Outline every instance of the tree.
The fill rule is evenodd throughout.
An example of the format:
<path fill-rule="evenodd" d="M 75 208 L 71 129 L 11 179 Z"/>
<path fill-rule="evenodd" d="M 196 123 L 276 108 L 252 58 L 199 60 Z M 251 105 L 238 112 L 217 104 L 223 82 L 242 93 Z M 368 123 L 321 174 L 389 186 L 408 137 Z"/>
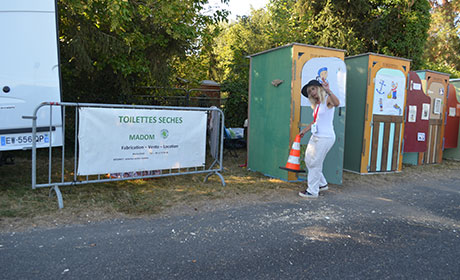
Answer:
<path fill-rule="evenodd" d="M 373 20 L 373 24 L 370 30 L 374 36 L 372 41 L 370 42 L 369 49 L 380 53 L 412 59 L 412 68 L 416 69 L 422 65 L 422 58 L 428 33 L 430 21 L 430 7 L 428 1 L 424 0 L 409 0 L 401 1 L 396 0 L 392 1 L 380 1 L 379 5 L 375 8 L 376 12 L 376 16 Z"/>
<path fill-rule="evenodd" d="M 291 11 L 301 14 L 297 18 L 304 18 L 301 22 L 302 28 L 312 34 L 304 37 L 309 44 L 345 49 L 350 55 L 368 52 L 373 52 L 402 57 L 412 59 L 415 65 L 420 65 L 430 21 L 430 7 L 427 0 L 357 0 L 353 1 L 343 0 L 326 1 L 310 0 L 294 1 L 297 7 Z M 280 2 L 293 2 L 284 0 L 272 0 L 271 3 Z"/>
<path fill-rule="evenodd" d="M 267 31 L 269 17 L 265 10 L 261 9 L 251 11 L 251 16 L 247 17 L 240 17 L 236 23 L 230 24 L 223 23 L 221 27 L 223 31 L 216 40 L 216 59 L 218 63 L 216 68 L 221 75 L 222 86 L 222 90 L 227 96 L 227 100 L 225 104 L 224 111 L 229 126 L 242 126 L 247 116 L 247 109 L 249 78 L 249 60 L 248 56 L 276 46 L 272 42 Z"/>
<path fill-rule="evenodd" d="M 431 15 L 432 17 L 432 22 L 429 31 L 429 35 L 424 53 L 424 57 L 426 60 L 426 67 L 433 70 L 450 73 L 454 77 L 460 77 L 460 5 L 460 1 L 456 0 L 452 1 L 442 0 L 444 1 L 430 1 L 432 9 Z"/>
<path fill-rule="evenodd" d="M 201 37 L 199 46 L 195 49 L 189 52 L 183 57 L 175 57 L 172 64 L 176 76 L 183 78 L 191 82 L 191 84 L 196 86 L 200 81 L 207 80 L 212 80 L 218 82 L 222 81 L 222 77 L 221 68 L 218 67 L 218 60 L 216 51 L 217 47 L 217 37 L 218 39 L 222 30 L 223 23 L 219 24 L 208 25 L 205 30 L 205 32 Z"/>
<path fill-rule="evenodd" d="M 363 25 L 365 21 L 369 21 L 365 17 L 370 11 L 368 3 L 361 1 L 349 1 L 345 3 L 342 1 L 333 1 L 328 0 L 323 5 L 318 2 L 312 1 L 312 7 L 304 6 L 304 13 L 310 15 L 308 24 L 311 34 L 311 44 L 341 49 L 345 49 L 350 54 L 362 53 L 365 49 L 364 44 L 364 39 L 358 31 L 363 29 L 357 27 L 356 24 L 359 20 Z M 357 2 L 361 2 L 361 5 L 357 6 Z"/>
<path fill-rule="evenodd" d="M 128 101 L 127 97 L 135 87 L 145 85 L 167 85 L 171 82 L 172 69 L 171 64 L 175 59 L 185 57 L 186 53 L 192 51 L 210 23 L 220 21 L 226 17 L 226 13 L 219 10 L 210 16 L 201 14 L 203 7 L 207 0 L 172 0 L 168 1 L 152 0 L 89 0 L 85 1 L 75 0 L 59 0 L 60 42 L 64 97 L 65 101 L 105 102 L 122 103 Z"/>

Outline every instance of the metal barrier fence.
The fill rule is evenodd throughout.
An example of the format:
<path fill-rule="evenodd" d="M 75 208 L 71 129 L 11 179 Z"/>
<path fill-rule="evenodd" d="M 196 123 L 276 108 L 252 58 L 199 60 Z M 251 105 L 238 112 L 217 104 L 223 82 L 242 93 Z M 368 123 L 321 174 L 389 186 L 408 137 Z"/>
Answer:
<path fill-rule="evenodd" d="M 73 186 L 85 184 L 131 180 L 194 174 L 206 174 L 204 181 L 205 183 L 211 175 L 218 175 L 224 187 L 226 182 L 221 174 L 223 166 L 224 113 L 218 108 L 175 107 L 135 105 L 101 104 L 79 103 L 68 103 L 44 102 L 38 106 L 34 111 L 33 116 L 24 116 L 23 118 L 32 119 L 32 139 L 37 139 L 37 115 L 41 109 L 48 107 L 51 113 L 49 126 L 51 127 L 52 111 L 52 106 L 60 106 L 62 115 L 62 136 L 65 140 L 66 128 L 66 108 L 71 108 L 75 109 L 74 117 L 75 129 L 73 159 L 73 168 L 65 168 L 66 145 L 64 140 L 63 147 L 52 147 L 52 141 L 49 141 L 48 178 L 48 182 L 37 182 L 37 151 L 36 142 L 32 140 L 32 189 L 50 187 L 50 196 L 55 192 L 57 197 L 59 208 L 63 208 L 63 198 L 59 186 Z M 77 174 L 78 154 L 79 144 L 78 140 L 79 122 L 79 108 L 102 108 L 125 109 L 144 109 L 167 110 L 196 111 L 203 111 L 207 113 L 208 120 L 206 141 L 210 148 L 206 148 L 205 162 L 203 166 L 183 168 L 174 168 L 152 172 L 141 171 L 137 172 L 128 170 L 116 176 L 108 176 L 108 174 L 86 175 L 82 176 Z M 60 168 L 57 176 L 53 167 L 53 150 L 61 149 L 61 162 L 57 164 Z M 210 154 L 210 160 L 207 159 Z"/>

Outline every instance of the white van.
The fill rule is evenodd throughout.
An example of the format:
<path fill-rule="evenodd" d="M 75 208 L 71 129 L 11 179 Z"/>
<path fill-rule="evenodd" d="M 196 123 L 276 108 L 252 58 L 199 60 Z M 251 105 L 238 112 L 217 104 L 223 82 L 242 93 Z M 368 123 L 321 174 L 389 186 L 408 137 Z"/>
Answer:
<path fill-rule="evenodd" d="M 25 149 L 30 148 L 32 144 L 32 121 L 22 116 L 32 116 L 35 109 L 43 101 L 60 102 L 61 98 L 56 5 L 55 0 L 1 0 L 0 5 L 0 35 L 2 39 L 0 46 L 0 153 L 3 151 Z M 60 107 L 54 106 L 50 120 L 50 107 L 43 108 L 38 111 L 37 128 L 37 147 L 49 147 L 51 141 L 51 146 L 62 146 L 62 117 Z"/>

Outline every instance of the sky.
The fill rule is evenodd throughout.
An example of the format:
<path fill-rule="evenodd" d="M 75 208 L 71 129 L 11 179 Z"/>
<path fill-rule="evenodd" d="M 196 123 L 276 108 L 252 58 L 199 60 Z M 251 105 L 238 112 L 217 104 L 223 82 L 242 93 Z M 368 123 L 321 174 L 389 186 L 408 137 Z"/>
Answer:
<path fill-rule="evenodd" d="M 229 5 L 223 5 L 220 0 L 209 0 L 209 4 L 212 6 L 216 6 L 217 5 L 230 11 L 229 19 L 233 20 L 236 19 L 236 16 L 249 15 L 250 13 L 250 8 L 251 6 L 255 9 L 263 8 L 268 2 L 270 0 L 229 0 Z"/>

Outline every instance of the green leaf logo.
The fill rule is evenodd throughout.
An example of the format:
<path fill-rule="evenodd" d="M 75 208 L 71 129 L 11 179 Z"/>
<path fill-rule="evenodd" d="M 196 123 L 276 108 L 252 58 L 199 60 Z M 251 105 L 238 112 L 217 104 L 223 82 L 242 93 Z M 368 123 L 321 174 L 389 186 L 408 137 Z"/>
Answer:
<path fill-rule="evenodd" d="M 167 129 L 163 129 L 162 131 L 161 129 L 161 135 L 163 138 L 164 139 L 168 138 L 169 134 L 169 131 Z"/>

